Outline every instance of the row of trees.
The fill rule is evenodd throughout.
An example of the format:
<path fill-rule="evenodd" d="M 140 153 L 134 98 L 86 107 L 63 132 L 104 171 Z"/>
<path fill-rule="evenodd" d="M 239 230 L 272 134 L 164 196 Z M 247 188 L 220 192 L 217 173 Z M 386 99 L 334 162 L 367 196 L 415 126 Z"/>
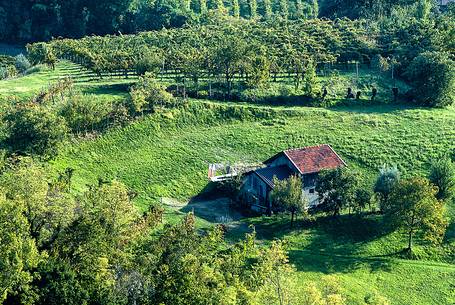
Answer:
<path fill-rule="evenodd" d="M 442 241 L 448 223 L 445 214 L 445 204 L 452 204 L 452 200 L 455 196 L 455 164 L 449 159 L 442 159 L 433 163 L 430 169 L 430 173 L 427 178 L 417 177 L 401 180 L 399 171 L 395 168 L 382 167 L 374 186 L 374 193 L 367 188 L 362 187 L 360 183 L 361 179 L 357 173 L 345 168 L 322 172 L 318 177 L 316 191 L 319 196 L 320 205 L 316 206 L 315 211 L 320 211 L 338 216 L 344 210 L 354 211 L 358 214 L 369 208 L 372 212 L 377 204 L 386 224 L 386 225 L 395 230 L 402 230 L 407 234 L 408 242 L 407 250 L 412 252 L 413 239 L 416 234 L 420 234 L 427 240 L 437 243 Z M 299 177 L 295 176 L 282 181 L 275 179 L 275 187 L 271 194 L 271 198 L 276 212 L 281 212 L 285 211 L 291 213 L 291 227 L 297 213 L 308 215 L 308 201 L 302 192 L 302 181 Z"/>
<path fill-rule="evenodd" d="M 426 106 L 445 106 L 452 103 L 455 83 L 453 36 L 455 10 L 431 18 L 422 20 L 406 14 L 391 17 L 379 22 L 351 21 L 347 19 L 328 20 L 320 19 L 289 21 L 278 19 L 267 22 L 238 19 L 215 13 L 205 24 L 197 24 L 178 29 L 146 32 L 135 35 L 88 37 L 80 40 L 58 39 L 48 43 L 39 43 L 28 46 L 30 60 L 35 64 L 44 63 L 53 66 L 58 58 L 67 58 L 94 72 L 99 77 L 123 74 L 126 78 L 131 72 L 142 75 L 147 72 L 173 78 L 172 82 L 187 88 L 186 92 L 197 95 L 201 89 L 208 91 L 211 97 L 213 89 L 222 89 L 229 97 L 235 84 L 239 90 L 267 87 L 272 80 L 283 79 L 294 83 L 294 91 L 310 96 L 315 96 L 318 90 L 315 81 L 317 66 L 322 67 L 324 63 L 358 61 L 382 65 L 393 65 L 394 76 L 407 79 L 416 90 L 409 92 L 408 98 Z"/>
<path fill-rule="evenodd" d="M 233 82 L 239 78 L 256 87 L 268 82 L 271 76 L 275 79 L 279 73 L 291 73 L 297 88 L 299 87 L 306 72 L 313 69 L 316 63 L 332 62 L 341 56 L 345 60 L 364 60 L 374 46 L 362 22 L 343 20 L 332 21 L 315 19 L 310 21 L 294 22 L 277 21 L 270 23 L 232 19 L 222 16 L 214 16 L 213 20 L 205 25 L 196 25 L 180 29 L 149 32 L 132 35 L 97 37 L 89 37 L 79 40 L 55 40 L 48 44 L 41 43 L 28 46 L 30 59 L 35 63 L 45 63 L 52 64 L 57 57 L 69 59 L 93 71 L 100 77 L 108 73 L 124 73 L 127 77 L 127 72 L 134 71 L 139 74 L 171 71 L 183 77 L 183 82 L 187 80 L 197 84 L 200 79 L 223 80 L 229 91 Z"/>
<path fill-rule="evenodd" d="M 188 0 L 161 0 L 157 1 L 139 0 L 103 0 L 95 4 L 90 1 L 82 0 L 72 1 L 56 0 L 42 1 L 38 3 L 20 0 L 13 3 L 6 1 L 0 1 L 0 24 L 4 30 L 0 34 L 0 39 L 17 43 L 24 42 L 49 40 L 53 37 L 79 38 L 88 35 L 101 35 L 119 33 L 129 33 L 166 28 L 181 27 L 189 23 L 203 23 L 212 10 L 217 10 L 236 17 L 270 20 L 276 16 L 293 19 L 314 18 L 319 16 L 333 18 L 347 17 L 352 19 L 365 18 L 373 21 L 391 17 L 404 11 L 412 11 L 412 16 L 420 18 L 426 18 L 430 15 L 439 14 L 436 1 L 428 0 L 411 1 L 407 0 L 381 0 L 377 1 L 345 0 L 326 1 L 310 0 L 297 0 L 293 1 L 277 0 L 267 0 L 260 2 L 253 0 L 230 0 L 226 1 Z"/>

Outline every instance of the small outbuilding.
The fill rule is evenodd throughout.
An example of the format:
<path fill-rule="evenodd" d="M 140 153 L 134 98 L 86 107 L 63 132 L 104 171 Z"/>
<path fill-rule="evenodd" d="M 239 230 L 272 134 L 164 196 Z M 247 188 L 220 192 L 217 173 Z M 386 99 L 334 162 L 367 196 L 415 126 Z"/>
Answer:
<path fill-rule="evenodd" d="M 287 150 L 280 152 L 263 162 L 264 166 L 260 168 L 247 172 L 244 176 L 242 191 L 245 199 L 253 210 L 263 213 L 270 213 L 272 209 L 272 203 L 270 199 L 270 193 L 274 187 L 274 177 L 279 180 L 283 180 L 287 179 L 291 176 L 296 175 L 302 178 L 303 191 L 308 198 L 310 207 L 313 207 L 319 204 L 318 195 L 315 190 L 318 173 L 324 170 L 330 170 L 346 166 L 346 164 L 340 156 L 327 144 Z"/>

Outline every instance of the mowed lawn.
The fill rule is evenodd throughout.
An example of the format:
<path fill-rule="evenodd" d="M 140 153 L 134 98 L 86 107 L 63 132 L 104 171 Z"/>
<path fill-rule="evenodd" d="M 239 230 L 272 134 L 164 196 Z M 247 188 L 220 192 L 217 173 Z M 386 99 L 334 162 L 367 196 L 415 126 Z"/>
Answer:
<path fill-rule="evenodd" d="M 312 108 L 278 108 L 271 118 L 255 120 L 231 120 L 205 123 L 175 124 L 183 121 L 178 111 L 159 116 L 145 117 L 125 128 L 113 130 L 93 141 L 79 141 L 67 146 L 52 164 L 58 171 L 70 166 L 75 169 L 75 187 L 82 191 L 86 185 L 96 183 L 97 179 L 119 179 L 139 194 L 137 204 L 142 207 L 158 200 L 162 196 L 184 200 L 201 192 L 207 185 L 207 163 L 222 162 L 258 162 L 283 149 L 325 143 L 331 144 L 350 166 L 365 174 L 365 185 L 371 185 L 378 168 L 383 164 L 397 165 L 405 177 L 426 174 L 431 160 L 455 150 L 455 112 L 451 109 L 422 109 L 393 106 L 358 107 L 327 109 Z M 423 245 L 416 247 L 423 260 L 413 261 L 398 259 L 396 255 L 404 246 L 403 235 L 381 231 L 381 220 L 368 218 L 361 224 L 343 221 L 290 228 L 287 218 L 259 218 L 243 220 L 244 225 L 255 224 L 260 242 L 266 242 L 278 237 L 289 241 L 290 259 L 298 271 L 298 281 L 302 286 L 309 281 L 321 282 L 324 274 L 334 274 L 339 277 L 349 304 L 363 304 L 365 295 L 376 291 L 390 299 L 393 304 L 454 304 L 455 265 L 446 262 L 452 261 L 455 238 L 453 222 L 446 236 L 444 247 L 435 249 Z M 169 211 L 167 216 L 173 220 L 182 213 Z M 354 233 L 349 230 L 351 226 L 357 228 Z M 213 103 L 207 103 L 208 109 Z M 228 105 L 235 108 L 243 107 Z"/>

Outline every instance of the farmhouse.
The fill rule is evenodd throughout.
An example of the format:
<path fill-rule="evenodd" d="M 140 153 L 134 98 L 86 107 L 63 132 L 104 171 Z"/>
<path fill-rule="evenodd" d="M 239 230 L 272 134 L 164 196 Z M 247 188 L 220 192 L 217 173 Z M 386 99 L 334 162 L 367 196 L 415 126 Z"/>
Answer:
<path fill-rule="evenodd" d="M 274 187 L 273 178 L 275 177 L 280 180 L 288 179 L 291 175 L 297 175 L 302 178 L 303 187 L 303 191 L 309 200 L 310 207 L 318 204 L 318 195 L 315 191 L 317 177 L 319 172 L 323 170 L 335 169 L 339 167 L 346 166 L 346 164 L 330 145 L 322 145 L 286 150 L 277 154 L 263 162 L 265 166 L 249 172 L 244 175 L 243 191 L 244 197 L 253 210 L 269 213 L 272 209 L 272 203 L 270 199 L 270 193 Z"/>

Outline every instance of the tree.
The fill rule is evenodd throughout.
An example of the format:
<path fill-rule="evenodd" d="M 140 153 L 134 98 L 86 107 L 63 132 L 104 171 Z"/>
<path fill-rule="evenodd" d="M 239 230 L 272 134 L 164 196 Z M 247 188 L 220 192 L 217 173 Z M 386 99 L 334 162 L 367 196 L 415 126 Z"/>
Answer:
<path fill-rule="evenodd" d="M 249 0 L 250 17 L 252 19 L 258 18 L 257 17 L 257 1 L 255 0 Z"/>
<path fill-rule="evenodd" d="M 49 66 L 54 70 L 55 68 L 55 64 L 57 61 L 57 56 L 56 56 L 52 47 L 45 43 L 38 43 L 31 45 L 27 45 L 27 49 L 29 58 L 30 58 L 33 65 L 40 64 L 45 64 Z"/>
<path fill-rule="evenodd" d="M 141 113 L 145 111 L 153 111 L 160 107 L 171 107 L 175 105 L 176 101 L 172 94 L 167 92 L 165 86 L 156 80 L 153 75 L 147 73 L 130 89 L 130 101 L 132 105 L 133 111 L 137 113 Z"/>
<path fill-rule="evenodd" d="M 379 198 L 379 202 L 381 211 L 383 211 L 384 206 L 388 199 L 388 198 L 394 187 L 400 180 L 400 173 L 396 167 L 387 167 L 385 164 L 380 170 L 374 186 L 374 191 Z"/>
<path fill-rule="evenodd" d="M 191 0 L 182 0 L 182 8 L 184 12 L 189 13 L 191 12 Z"/>
<path fill-rule="evenodd" d="M 264 0 L 264 19 L 266 20 L 270 20 L 272 16 L 272 7 L 271 0 Z"/>
<path fill-rule="evenodd" d="M 316 71 L 316 64 L 314 60 L 311 59 L 306 62 L 305 66 L 305 70 L 303 78 L 304 86 L 304 91 L 306 95 L 310 96 L 314 96 L 315 94 L 315 90 L 317 86 L 318 82 Z"/>
<path fill-rule="evenodd" d="M 287 211 L 291 213 L 291 227 L 293 227 L 294 222 L 294 218 L 297 213 L 305 212 L 308 205 L 308 200 L 303 194 L 302 185 L 302 181 L 300 177 L 296 176 L 291 176 L 290 178 L 283 180 L 279 180 L 274 177 L 274 188 L 271 193 L 271 199 L 275 209 Z"/>
<path fill-rule="evenodd" d="M 232 3 L 233 16 L 236 18 L 239 18 L 240 16 L 240 8 L 239 1 L 237 0 L 233 0 Z"/>
<path fill-rule="evenodd" d="M 227 95 L 230 96 L 231 95 L 232 85 L 234 77 L 241 69 L 244 65 L 248 56 L 248 47 L 246 41 L 238 37 L 233 36 L 230 40 L 229 37 L 222 37 L 223 41 L 219 43 L 214 51 L 214 57 L 216 64 L 216 70 L 219 74 L 224 76 L 224 79 L 227 86 Z"/>
<path fill-rule="evenodd" d="M 4 191 L 7 198 L 15 202 L 20 202 L 24 209 L 23 213 L 27 220 L 30 237 L 33 238 L 39 250 L 48 250 L 57 237 L 66 225 L 74 219 L 74 212 L 76 205 L 72 197 L 67 194 L 63 191 L 66 187 L 70 180 L 62 179 L 55 181 L 51 181 L 47 173 L 49 169 L 41 166 L 29 158 L 24 157 L 17 160 L 17 164 L 11 165 L 9 169 L 1 176 L 0 182 L 0 186 Z"/>
<path fill-rule="evenodd" d="M 13 151 L 21 153 L 34 153 L 51 157 L 57 152 L 59 144 L 66 138 L 68 129 L 64 119 L 56 115 L 54 111 L 36 104 L 29 104 L 21 105 L 19 104 L 10 108 L 5 115 L 4 119 L 6 123 L 8 135 L 6 141 L 10 146 Z"/>
<path fill-rule="evenodd" d="M 313 18 L 318 18 L 319 14 L 319 7 L 318 0 L 312 0 L 312 8 Z"/>
<path fill-rule="evenodd" d="M 220 11 L 224 11 L 225 7 L 223 1 L 224 0 L 215 0 L 215 9 Z"/>
<path fill-rule="evenodd" d="M 20 54 L 15 57 L 15 66 L 17 70 L 21 73 L 23 73 L 31 67 L 31 65 L 28 59 L 22 54 Z"/>
<path fill-rule="evenodd" d="M 429 179 L 431 183 L 438 187 L 438 191 L 435 197 L 439 200 L 448 201 L 455 196 L 455 167 L 451 160 L 447 158 L 436 161 L 432 163 L 430 170 Z"/>
<path fill-rule="evenodd" d="M 280 0 L 279 2 L 280 14 L 283 19 L 287 20 L 288 18 L 289 12 L 288 5 L 288 1 L 286 0 Z"/>
<path fill-rule="evenodd" d="M 422 20 L 427 20 L 429 17 L 432 7 L 432 1 L 430 0 L 419 0 L 417 6 L 417 18 L 418 18 Z"/>
<path fill-rule="evenodd" d="M 323 212 L 331 213 L 335 216 L 339 215 L 341 210 L 346 207 L 352 206 L 355 201 L 355 193 L 359 183 L 357 173 L 353 172 L 346 168 L 339 168 L 334 170 L 328 170 L 320 172 L 316 184 L 316 191 L 318 194 L 320 203 L 319 207 Z"/>
<path fill-rule="evenodd" d="M 448 53 L 442 52 L 425 52 L 415 58 L 408 67 L 406 71 L 406 76 L 410 81 L 413 87 L 413 95 L 416 100 L 423 105 L 434 107 L 445 107 L 453 104 L 455 100 L 455 62 Z"/>
<path fill-rule="evenodd" d="M 371 198 L 372 196 L 370 191 L 366 189 L 361 189 L 361 188 L 356 190 L 355 194 L 354 205 L 354 209 L 356 212 L 360 212 L 366 208 L 368 206 L 370 206 L 371 202 Z"/>
<path fill-rule="evenodd" d="M 200 9 L 200 13 L 203 15 L 207 13 L 208 9 L 207 11 L 207 0 L 199 0 Z"/>
<path fill-rule="evenodd" d="M 0 290 L 0 302 L 2 303 L 10 297 L 14 297 L 20 290 L 24 297 L 31 292 L 31 284 L 34 278 L 33 270 L 35 269 L 42 258 L 38 251 L 34 240 L 29 236 L 29 225 L 27 219 L 24 214 L 27 212 L 26 207 L 22 202 L 10 200 L 6 198 L 5 194 L 0 194 Z"/>
<path fill-rule="evenodd" d="M 394 188 L 387 201 L 384 211 L 385 211 L 384 220 L 395 229 L 402 230 L 408 235 L 408 243 L 407 250 L 412 253 L 413 238 L 415 234 L 419 232 L 424 234 L 424 238 L 433 242 L 441 242 L 447 226 L 447 221 L 444 216 L 444 208 L 443 203 L 437 200 L 435 196 L 437 193 L 437 188 L 430 183 L 427 179 L 421 178 L 414 178 L 406 180 L 400 181 Z"/>
<path fill-rule="evenodd" d="M 250 59 L 248 65 L 246 69 L 248 73 L 248 77 L 247 82 L 250 87 L 256 88 L 263 87 L 267 85 L 270 78 L 270 71 L 271 65 L 269 61 L 265 55 L 264 56 L 265 51 L 259 51 L 257 55 L 253 55 Z"/>
<path fill-rule="evenodd" d="M 296 18 L 299 19 L 303 19 L 304 17 L 304 10 L 302 0 L 297 0 L 296 3 Z"/>

